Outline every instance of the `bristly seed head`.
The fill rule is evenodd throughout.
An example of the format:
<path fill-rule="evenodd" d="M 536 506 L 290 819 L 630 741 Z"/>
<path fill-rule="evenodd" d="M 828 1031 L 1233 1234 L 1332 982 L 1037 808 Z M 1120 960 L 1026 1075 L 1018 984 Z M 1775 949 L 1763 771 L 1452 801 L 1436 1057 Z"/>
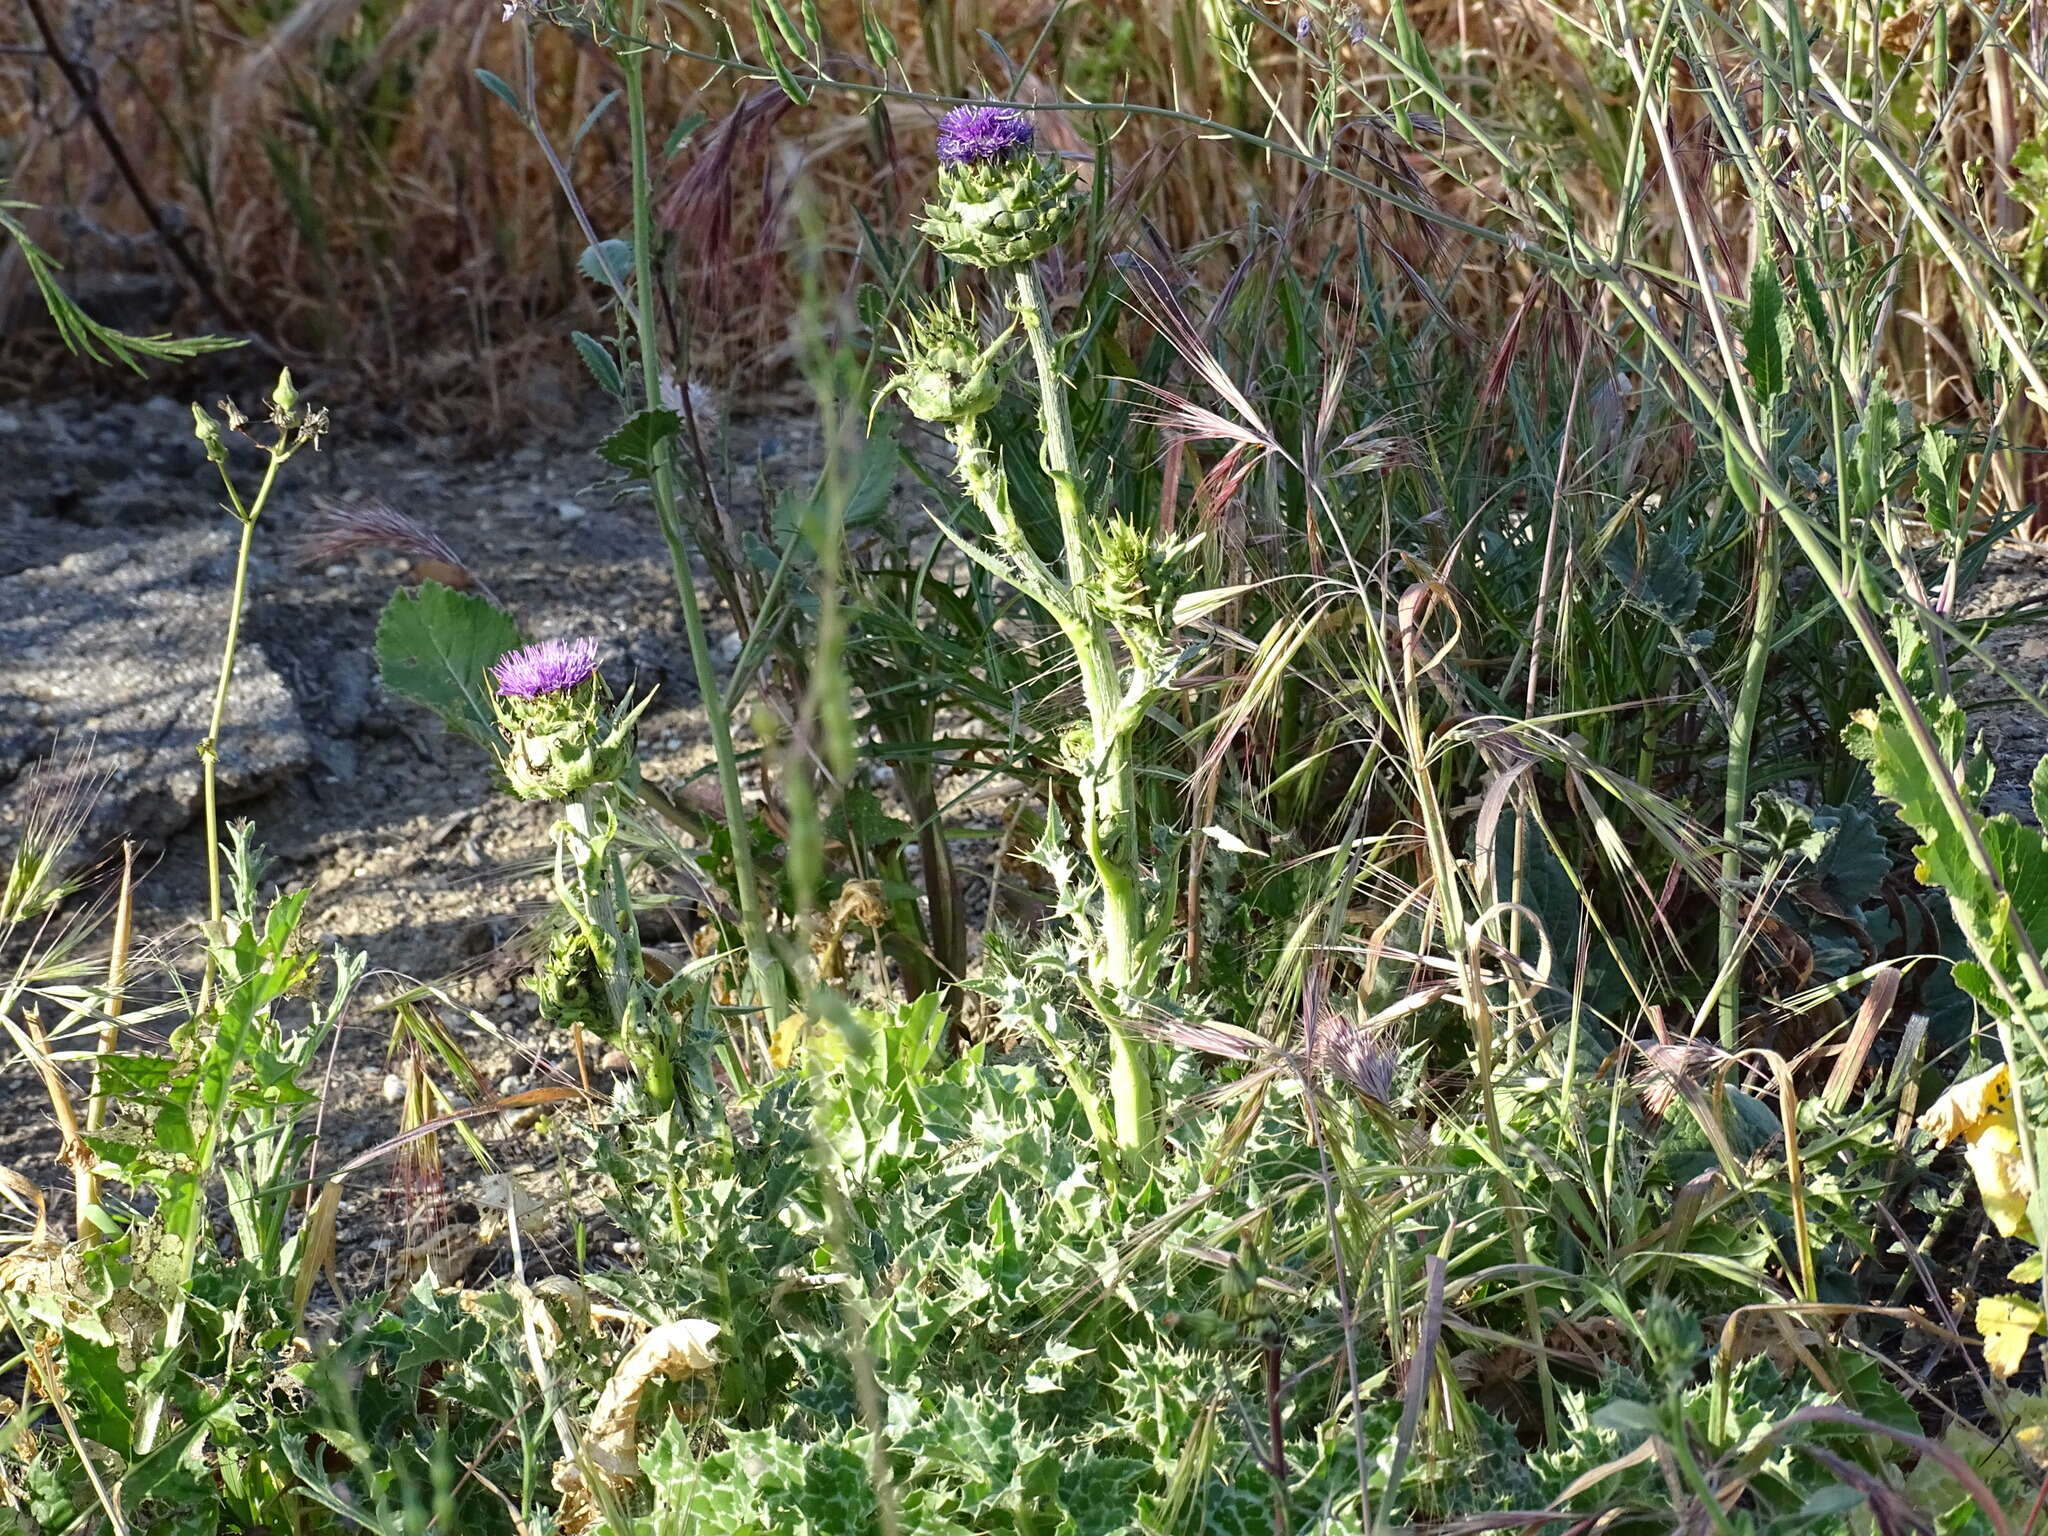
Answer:
<path fill-rule="evenodd" d="M 1031 148 L 1035 134 L 1029 117 L 1014 109 L 985 104 L 956 107 L 942 116 L 937 133 L 937 157 L 946 165 L 977 165 L 1002 161 Z"/>
<path fill-rule="evenodd" d="M 505 653 L 490 669 L 501 697 L 536 698 L 573 689 L 593 677 L 597 672 L 599 647 L 595 638 L 544 641 Z"/>

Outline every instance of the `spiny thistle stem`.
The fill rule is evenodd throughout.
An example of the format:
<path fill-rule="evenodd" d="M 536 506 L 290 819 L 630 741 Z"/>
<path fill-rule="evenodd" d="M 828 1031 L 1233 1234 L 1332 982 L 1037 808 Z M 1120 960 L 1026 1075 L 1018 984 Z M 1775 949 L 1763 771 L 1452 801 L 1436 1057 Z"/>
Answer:
<path fill-rule="evenodd" d="M 687 543 L 679 514 L 669 444 L 656 447 L 651 478 L 658 523 L 669 553 L 696 680 L 710 732 L 730 845 L 736 891 L 753 990 L 771 1025 L 788 1013 L 786 986 L 780 962 L 772 950 L 755 874 L 750 831 L 728 719 L 724 712 Z M 642 385 L 648 410 L 660 409 L 660 361 L 652 270 L 653 214 L 648 161 L 643 50 L 627 46 L 618 56 L 626 82 L 634 214 L 634 310 Z M 630 32 L 637 38 L 644 20 L 644 0 L 633 0 Z"/>
<path fill-rule="evenodd" d="M 966 414 L 947 423 L 957 478 L 986 520 L 1003 558 L 977 555 L 1045 607 L 1068 640 L 1079 665 L 1089 719 L 1084 760 L 1076 765 L 1083 803 L 1084 841 L 1103 896 L 1103 923 L 1088 962 L 1089 979 L 1108 1011 L 1143 985 L 1147 930 L 1143 883 L 1135 864 L 1139 842 L 1131 737 L 1143 714 L 1144 692 L 1123 690 L 1109 623 L 1094 609 L 1084 588 L 1065 583 L 1039 559 L 1011 510 L 1000 468 L 981 435 L 978 414 Z M 1159 1144 L 1149 1048 L 1114 1018 L 1105 1016 L 1111 1055 L 1112 1116 L 1116 1149 L 1138 1161 L 1149 1161 Z M 1066 416 L 1055 373 L 1052 400 L 1040 413 L 1053 423 L 1046 436 L 1065 430 Z M 1077 483 L 1070 474 L 1063 478 L 1078 505 Z M 1086 539 L 1085 531 L 1076 522 L 1074 539 Z"/>
<path fill-rule="evenodd" d="M 593 787 L 564 806 L 560 830 L 569 866 L 560 876 L 563 900 L 593 943 L 603 945 L 606 991 L 622 1044 L 640 1072 L 650 1099 L 664 1108 L 673 1103 L 676 1090 L 674 1068 L 666 1042 L 657 1037 L 643 989 L 639 937 L 623 862 L 616 845 L 617 805 L 610 797 L 623 794 L 614 783 Z"/>
<path fill-rule="evenodd" d="M 1038 557 L 1008 503 L 1005 487 L 995 457 L 981 437 L 978 418 L 970 417 L 948 424 L 948 437 L 955 451 L 955 474 L 973 502 L 983 514 L 1007 562 L 1010 578 L 1049 610 L 1072 642 L 1082 633 L 1061 594 L 1055 576 Z"/>
<path fill-rule="evenodd" d="M 1065 401 L 1065 385 L 1052 336 L 1050 302 L 1033 263 L 1024 261 L 1013 269 L 1015 293 L 1011 306 L 1024 327 L 1038 380 L 1046 468 L 1052 482 L 1064 545 L 1069 583 L 1079 588 L 1091 574 L 1092 564 L 1075 444 Z"/>
<path fill-rule="evenodd" d="M 1089 749 L 1080 769 L 1085 844 L 1102 893 L 1103 917 L 1100 945 L 1090 958 L 1090 976 L 1113 1010 L 1142 987 L 1148 928 L 1143 881 L 1136 863 L 1141 855 L 1131 738 L 1143 716 L 1143 697 L 1126 697 L 1110 627 L 1089 594 L 1095 564 L 1062 374 L 1052 338 L 1050 304 L 1032 262 L 1014 267 L 1014 310 L 1026 333 L 1036 372 L 1046 468 L 1053 485 L 1063 541 L 1071 618 L 1062 621 L 1078 661 L 1089 718 Z M 1105 1017 L 1111 1056 L 1111 1095 L 1117 1142 L 1125 1153 L 1147 1161 L 1156 1154 L 1159 1139 L 1149 1047 L 1114 1017 Z"/>

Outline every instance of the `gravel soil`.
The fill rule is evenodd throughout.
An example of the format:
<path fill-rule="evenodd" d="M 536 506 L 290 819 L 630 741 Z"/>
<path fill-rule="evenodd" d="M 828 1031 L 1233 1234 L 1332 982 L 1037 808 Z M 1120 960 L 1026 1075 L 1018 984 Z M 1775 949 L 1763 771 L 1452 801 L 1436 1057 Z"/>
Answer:
<path fill-rule="evenodd" d="M 399 1127 L 386 1002 L 424 980 L 440 985 L 439 1018 L 500 1092 L 578 1079 L 567 1038 L 542 1028 L 518 979 L 532 961 L 522 936 L 547 903 L 550 808 L 516 801 L 494 788 L 484 755 L 377 682 L 372 647 L 377 617 L 395 590 L 421 577 L 417 559 L 381 550 L 307 562 L 302 545 L 319 499 L 354 505 L 378 499 L 439 534 L 535 638 L 596 634 L 612 682 L 657 691 L 639 731 L 645 775 L 674 792 L 705 768 L 709 751 L 664 547 L 644 499 L 616 496 L 591 448 L 606 428 L 601 415 L 575 410 L 576 427 L 478 460 L 445 443 L 370 437 L 339 412 L 321 450 L 292 460 L 260 528 L 244 636 L 289 688 L 303 723 L 310 759 L 279 786 L 231 810 L 253 822 L 275 886 L 309 891 L 308 938 L 369 955 L 370 975 L 336 1042 L 322 1085 L 322 1160 L 329 1165 L 388 1139 Z M 0 578 L 119 542 L 140 551 L 153 538 L 227 524 L 216 473 L 201 453 L 183 402 L 19 401 L 0 408 Z M 557 1228 L 579 1185 L 560 1166 L 575 1150 L 510 1115 L 481 1127 L 502 1174 L 473 1165 L 447 1137 L 447 1189 L 431 1193 L 457 1227 L 482 1213 L 472 1273 L 504 1266 L 489 1212 L 511 1197 L 504 1174 L 522 1186 L 522 1227 Z M 157 976 L 192 961 L 205 904 L 204 845 L 191 824 L 142 850 L 136 931 Z M 743 523 L 816 460 L 813 430 L 795 413 L 758 412 L 720 431 L 728 508 Z M 66 1178 L 52 1160 L 58 1137 L 41 1083 L 11 1051 L 0 1069 L 0 1158 L 60 1198 Z M 386 1189 L 367 1179 L 344 1221 L 344 1259 L 361 1283 L 403 1267 Z M 730 659 L 737 640 L 706 583 L 714 649 Z"/>

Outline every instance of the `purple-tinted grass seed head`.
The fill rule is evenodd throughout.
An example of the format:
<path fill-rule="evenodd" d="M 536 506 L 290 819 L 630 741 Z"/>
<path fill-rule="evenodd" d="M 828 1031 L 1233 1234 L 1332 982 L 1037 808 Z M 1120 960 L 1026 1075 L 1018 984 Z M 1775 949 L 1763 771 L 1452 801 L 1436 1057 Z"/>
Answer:
<path fill-rule="evenodd" d="M 1368 1100 L 1384 1106 L 1392 1105 L 1400 1059 L 1398 1050 L 1382 1032 L 1358 1026 L 1345 1012 L 1325 1007 L 1304 1042 L 1309 1059 L 1317 1067 L 1344 1082 Z"/>
<path fill-rule="evenodd" d="M 990 164 L 1031 149 L 1035 132 L 1028 116 L 1014 109 L 985 104 L 956 107 L 942 116 L 937 133 L 937 153 L 941 163 L 956 166 Z"/>
<path fill-rule="evenodd" d="M 572 689 L 596 675 L 599 649 L 596 639 L 585 637 L 576 639 L 544 641 L 505 653 L 490 669 L 501 697 L 536 698 Z"/>

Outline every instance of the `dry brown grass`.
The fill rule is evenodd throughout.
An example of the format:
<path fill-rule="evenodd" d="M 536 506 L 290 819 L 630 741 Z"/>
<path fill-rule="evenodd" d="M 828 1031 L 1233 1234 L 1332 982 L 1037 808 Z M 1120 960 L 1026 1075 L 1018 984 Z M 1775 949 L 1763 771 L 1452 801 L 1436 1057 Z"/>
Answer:
<path fill-rule="evenodd" d="M 506 425 L 555 407 L 574 386 L 563 327 L 598 327 L 594 291 L 574 270 L 583 242 L 538 148 L 474 72 L 523 81 L 525 28 L 500 21 L 501 0 L 40 0 L 97 79 L 104 108 L 152 196 L 176 219 L 241 322 L 362 393 L 397 403 L 421 426 Z M 1031 67 L 1017 91 L 1044 101 L 1115 98 L 1235 124 L 1308 149 L 1397 203 L 1166 115 L 1093 117 L 1115 139 L 1117 242 L 1221 274 L 1254 257 L 1310 258 L 1365 235 L 1391 302 L 1455 318 L 1479 352 L 1527 335 L 1531 309 L 1583 310 L 1571 323 L 1601 325 L 1597 294 L 1554 285 L 1516 249 L 1457 232 L 1458 222 L 1511 232 L 1533 227 L 1527 205 L 1478 149 L 1445 137 L 1418 153 L 1371 113 L 1392 103 L 1385 64 L 1343 40 L 1344 14 L 1325 23 L 1352 65 L 1333 142 L 1318 125 L 1318 81 L 1289 41 L 1298 6 L 1265 5 L 1250 32 L 1251 78 L 1230 67 L 1216 43 L 1229 0 L 1174 0 L 1087 6 L 891 0 L 874 8 L 902 44 L 893 87 L 1004 78 L 994 43 Z M 704 112 L 708 122 L 663 170 L 662 198 L 699 297 L 692 365 L 743 390 L 774 376 L 791 349 L 789 249 L 797 198 L 818 207 L 848 273 L 863 217 L 900 230 L 920 190 L 931 107 L 896 98 L 878 112 L 856 91 L 820 91 L 809 106 L 733 115 L 762 86 L 674 56 L 657 72 L 654 122 Z M 1612 158 L 1625 152 L 1635 100 L 1613 57 L 1580 37 L 1591 0 L 1553 6 L 1424 0 L 1405 11 L 1452 95 L 1569 203 L 1584 235 L 1605 244 L 1622 218 Z M 75 275 L 170 270 L 105 152 L 34 40 L 19 4 L 0 15 L 0 163 L 15 196 L 41 205 L 35 228 Z M 1966 4 L 1950 12 L 1951 101 L 1910 151 L 1988 247 L 2017 241 L 2033 216 L 2017 193 L 2013 156 L 2039 120 L 2039 86 L 2011 29 L 1987 31 Z M 1977 301 L 1938 260 L 1913 270 L 1895 324 L 1893 370 L 1937 413 L 2003 410 L 2016 441 L 2039 440 L 2039 411 L 1980 400 L 1984 326 Z M 627 224 L 622 109 L 578 130 L 619 81 L 591 41 L 551 27 L 535 34 L 536 104 L 602 234 Z M 1669 174 L 1709 218 L 1709 242 L 1731 293 L 1744 290 L 1755 223 L 1748 196 L 1682 89 L 1670 110 L 1677 158 L 1635 210 L 1629 246 L 1646 267 L 1685 271 Z M 1880 62 L 1932 110 L 1932 84 L 1903 65 L 1931 45 L 1931 11 L 1886 7 L 1818 18 L 1823 48 L 1872 50 L 1879 28 L 1893 46 Z M 680 48 L 713 52 L 726 24 L 750 47 L 746 5 L 669 0 L 656 11 Z M 856 6 L 822 7 L 839 77 L 862 80 Z M 1876 182 L 1842 216 L 1882 232 L 1900 227 L 1895 194 Z M 48 363 L 48 347 L 17 334 L 0 351 L 15 374 Z M 20 270 L 0 254 L 0 317 L 23 315 Z M 1687 319 L 1685 286 L 1649 278 L 1674 325 Z M 950 48 L 926 48 L 924 14 L 951 15 Z M 1356 14 L 1374 36 L 1394 36 L 1385 0 Z M 1058 118 L 1050 134 L 1079 150 L 1089 117 Z M 1442 210 L 1444 225 L 1400 211 L 1399 202 Z M 188 300 L 177 322 L 219 324 Z"/>

